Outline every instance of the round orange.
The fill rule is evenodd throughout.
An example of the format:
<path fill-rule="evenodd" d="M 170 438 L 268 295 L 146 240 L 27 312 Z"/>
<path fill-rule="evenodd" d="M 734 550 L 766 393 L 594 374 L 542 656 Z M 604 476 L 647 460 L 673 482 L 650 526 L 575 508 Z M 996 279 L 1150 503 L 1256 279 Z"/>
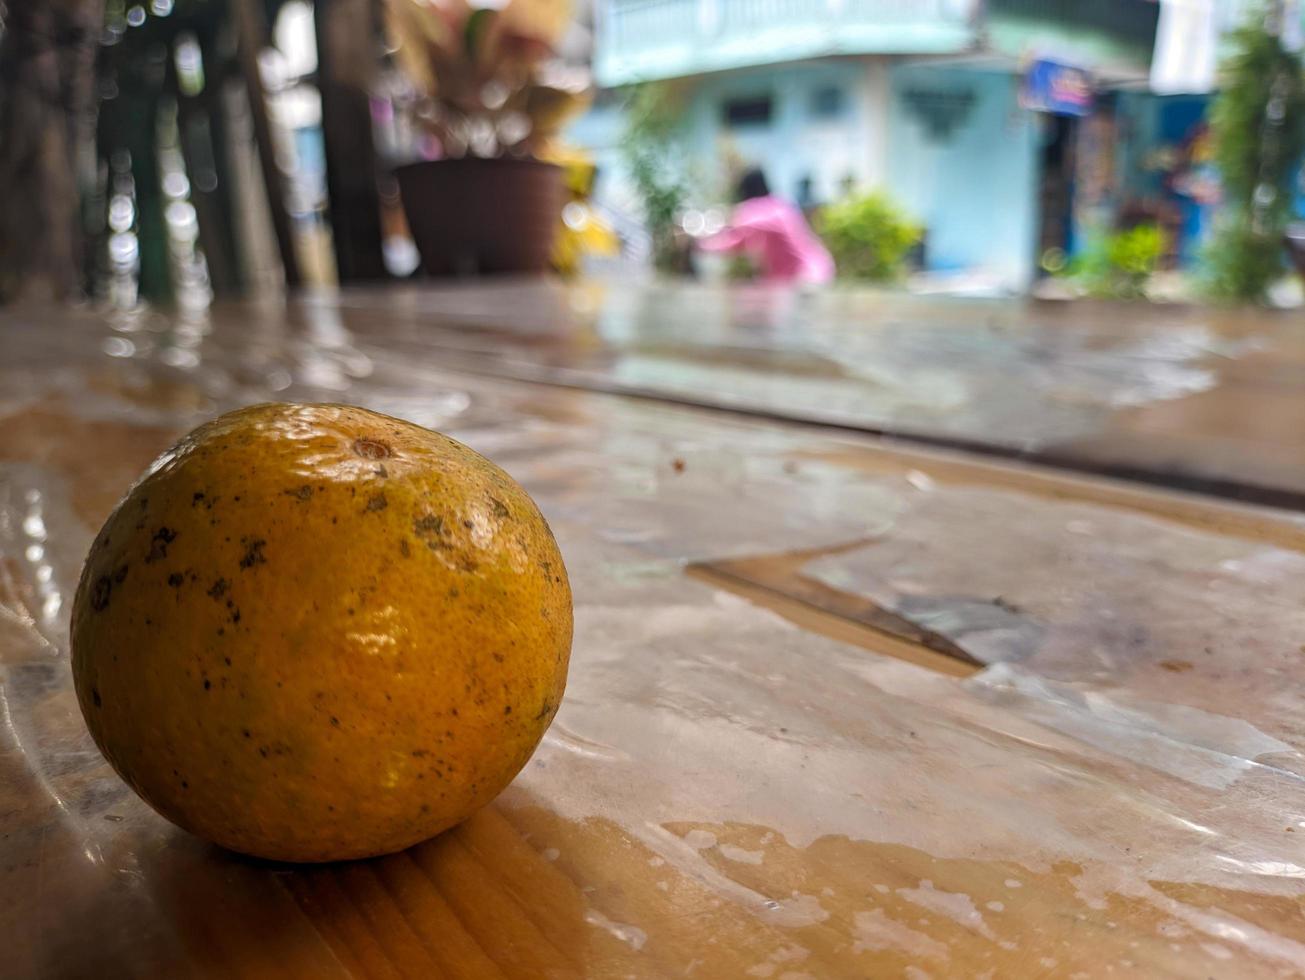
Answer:
<path fill-rule="evenodd" d="M 451 439 L 401 420 L 349 406 L 268 404 L 239 410 L 201 426 L 160 458 L 111 515 L 87 558 L 72 613 L 72 657 L 77 694 L 90 731 L 110 763 L 151 806 L 180 826 L 233 850 L 278 860 L 321 861 L 369 856 L 402 849 L 458 823 L 499 793 L 528 760 L 558 708 L 565 682 L 572 632 L 571 597 L 563 560 L 549 528 L 528 494 L 496 465 Z"/>

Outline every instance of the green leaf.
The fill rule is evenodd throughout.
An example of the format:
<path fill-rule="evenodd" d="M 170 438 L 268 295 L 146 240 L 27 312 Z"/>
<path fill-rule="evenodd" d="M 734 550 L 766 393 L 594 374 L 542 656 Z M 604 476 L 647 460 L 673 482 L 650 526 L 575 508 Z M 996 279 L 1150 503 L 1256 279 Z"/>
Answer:
<path fill-rule="evenodd" d="M 464 27 L 463 37 L 466 54 L 474 62 L 476 58 L 481 41 L 496 15 L 496 11 L 488 8 L 476 8 L 469 16 Z"/>

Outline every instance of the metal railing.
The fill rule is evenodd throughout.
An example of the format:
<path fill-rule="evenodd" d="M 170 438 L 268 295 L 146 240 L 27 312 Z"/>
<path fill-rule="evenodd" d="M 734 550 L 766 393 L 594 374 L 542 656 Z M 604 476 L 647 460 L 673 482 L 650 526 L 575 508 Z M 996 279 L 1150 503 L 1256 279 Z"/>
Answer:
<path fill-rule="evenodd" d="M 599 0 L 596 68 L 600 83 L 610 85 L 646 79 L 671 77 L 826 54 L 943 53 L 962 49 L 971 41 L 976 0 Z"/>

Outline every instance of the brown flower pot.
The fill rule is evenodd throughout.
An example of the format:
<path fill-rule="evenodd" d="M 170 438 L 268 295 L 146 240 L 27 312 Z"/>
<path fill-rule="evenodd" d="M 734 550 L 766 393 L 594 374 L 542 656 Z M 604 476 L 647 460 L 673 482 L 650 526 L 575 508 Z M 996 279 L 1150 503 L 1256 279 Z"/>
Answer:
<path fill-rule="evenodd" d="M 541 273 L 548 270 L 564 201 L 561 168 L 534 160 L 466 158 L 408 164 L 395 170 L 407 219 L 425 271 L 433 276 L 465 276 L 513 273 Z"/>

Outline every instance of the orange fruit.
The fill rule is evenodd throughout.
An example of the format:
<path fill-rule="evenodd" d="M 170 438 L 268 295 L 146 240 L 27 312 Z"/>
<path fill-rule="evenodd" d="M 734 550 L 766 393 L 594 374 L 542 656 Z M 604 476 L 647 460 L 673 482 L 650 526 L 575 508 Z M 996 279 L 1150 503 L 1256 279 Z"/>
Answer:
<path fill-rule="evenodd" d="M 349 406 L 268 404 L 241 409 L 201 426 L 160 458 L 111 515 L 91 547 L 71 614 L 76 693 L 91 733 L 112 766 L 156 811 L 196 834 L 236 851 L 277 860 L 320 861 L 369 856 L 402 849 L 458 823 L 498 794 L 529 759 L 557 709 L 564 690 L 572 632 L 571 596 L 562 557 L 544 518 L 524 490 L 497 466 L 452 439 L 400 420 Z"/>

